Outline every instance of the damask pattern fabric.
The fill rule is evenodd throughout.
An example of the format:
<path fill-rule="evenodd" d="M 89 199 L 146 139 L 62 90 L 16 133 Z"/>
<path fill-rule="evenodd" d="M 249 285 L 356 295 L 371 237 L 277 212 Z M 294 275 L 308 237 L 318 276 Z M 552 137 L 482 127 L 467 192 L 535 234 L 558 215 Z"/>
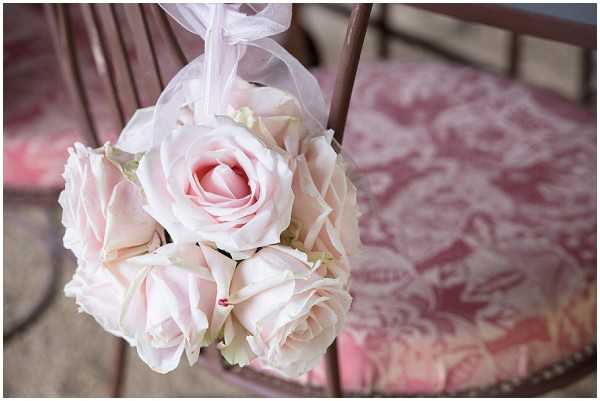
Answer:
<path fill-rule="evenodd" d="M 595 342 L 596 324 L 596 117 L 554 94 L 466 68 L 432 64 L 384 63 L 359 67 L 344 144 L 369 186 L 372 198 L 361 223 L 361 236 L 366 248 L 353 271 L 351 289 L 354 300 L 345 334 L 338 340 L 345 390 L 408 393 L 432 393 L 484 386 L 505 379 L 521 378 Z M 328 94 L 332 92 L 334 73 L 319 73 L 321 85 Z M 324 384 L 323 368 L 305 380 Z"/>

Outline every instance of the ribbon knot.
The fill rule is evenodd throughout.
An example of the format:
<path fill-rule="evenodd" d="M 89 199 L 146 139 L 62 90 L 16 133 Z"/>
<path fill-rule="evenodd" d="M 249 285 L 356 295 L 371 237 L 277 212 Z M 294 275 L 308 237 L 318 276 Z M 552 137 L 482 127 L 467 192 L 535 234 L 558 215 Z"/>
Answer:
<path fill-rule="evenodd" d="M 162 8 L 166 11 L 186 29 L 191 32 L 207 39 L 209 30 L 217 30 L 221 32 L 225 41 L 231 46 L 241 42 L 253 41 L 278 34 L 285 31 L 289 28 L 291 19 L 291 9 L 290 4 L 161 4 Z M 214 19 L 214 14 L 219 8 L 223 18 Z"/>

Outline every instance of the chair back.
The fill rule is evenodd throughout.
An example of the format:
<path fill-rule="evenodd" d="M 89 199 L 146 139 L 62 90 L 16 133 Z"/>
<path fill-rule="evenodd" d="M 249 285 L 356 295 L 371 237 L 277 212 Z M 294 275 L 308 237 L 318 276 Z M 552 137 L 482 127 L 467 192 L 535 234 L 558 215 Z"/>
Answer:
<path fill-rule="evenodd" d="M 151 28 L 160 35 L 170 56 L 178 69 L 184 66 L 187 61 L 173 30 L 164 12 L 157 4 L 81 4 L 77 5 L 55 4 L 46 4 L 46 13 L 64 79 L 71 97 L 85 141 L 91 146 L 100 146 L 100 140 L 90 111 L 88 95 L 82 77 L 81 61 L 75 47 L 72 16 L 73 7 L 79 7 L 91 48 L 93 59 L 111 110 L 111 118 L 116 127 L 122 128 L 137 109 L 154 104 L 164 87 L 165 77 L 169 77 L 169 71 L 164 71 L 166 65 L 158 61 L 156 45 L 152 38 Z M 129 52 L 125 36 L 129 32 L 134 52 Z M 133 74 L 133 60 L 137 61 L 138 74 Z"/>

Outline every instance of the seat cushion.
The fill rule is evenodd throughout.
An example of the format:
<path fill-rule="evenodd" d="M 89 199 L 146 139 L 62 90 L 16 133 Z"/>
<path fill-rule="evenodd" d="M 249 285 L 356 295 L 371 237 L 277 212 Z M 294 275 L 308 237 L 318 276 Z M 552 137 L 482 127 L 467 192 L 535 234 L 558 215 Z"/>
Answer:
<path fill-rule="evenodd" d="M 350 289 L 354 299 L 346 328 L 338 339 L 343 384 L 345 391 L 397 393 L 437 393 L 476 388 L 507 379 L 521 378 L 575 352 L 596 340 L 596 117 L 555 94 L 470 69 L 437 64 L 386 63 L 360 66 L 350 109 L 344 147 L 361 174 L 362 204 L 366 212 L 361 221 L 361 235 L 366 249 L 355 262 Z M 324 90 L 331 95 L 335 74 L 324 70 L 317 75 Z M 324 364 L 300 380 L 324 385 Z"/>

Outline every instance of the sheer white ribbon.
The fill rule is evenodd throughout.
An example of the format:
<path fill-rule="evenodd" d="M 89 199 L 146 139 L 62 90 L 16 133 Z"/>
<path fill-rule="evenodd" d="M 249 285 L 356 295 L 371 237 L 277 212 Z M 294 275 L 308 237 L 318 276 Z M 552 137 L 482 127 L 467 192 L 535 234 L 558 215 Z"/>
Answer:
<path fill-rule="evenodd" d="M 311 73 L 279 44 L 269 37 L 285 31 L 289 28 L 291 17 L 291 4 L 228 5 L 220 4 L 162 4 L 163 9 L 187 30 L 203 38 L 205 42 L 205 53 L 190 62 L 175 75 L 158 99 L 154 113 L 152 147 L 158 146 L 174 127 L 181 108 L 187 106 L 192 106 L 197 123 L 211 122 L 215 115 L 226 114 L 230 92 L 235 81 L 239 77 L 249 82 L 275 87 L 287 92 L 296 97 L 300 104 L 307 127 L 311 133 L 322 132 L 325 128 L 327 107 L 318 83 Z"/>

